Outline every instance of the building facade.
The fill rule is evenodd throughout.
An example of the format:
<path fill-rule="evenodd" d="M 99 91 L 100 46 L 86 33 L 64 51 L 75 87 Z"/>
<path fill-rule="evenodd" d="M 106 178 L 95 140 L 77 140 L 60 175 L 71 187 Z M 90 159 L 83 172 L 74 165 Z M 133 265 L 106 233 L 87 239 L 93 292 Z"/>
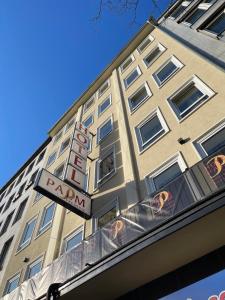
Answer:
<path fill-rule="evenodd" d="M 191 48 L 177 36 L 182 24 L 176 24 L 175 16 L 190 4 L 192 8 L 189 12 L 193 17 L 200 4 L 212 10 L 224 1 L 178 1 L 157 22 L 149 21 L 93 83 L 49 131 L 50 140 L 43 163 L 44 168 L 63 180 L 76 122 L 81 122 L 93 135 L 88 147 L 88 158 L 85 181 L 85 191 L 92 196 L 92 217 L 86 220 L 34 191 L 36 201 L 30 201 L 17 233 L 10 257 L 2 277 L 0 292 L 4 299 L 49 299 L 53 282 L 60 284 L 56 286 L 61 299 L 118 299 L 160 299 L 185 286 L 224 269 L 224 247 L 225 237 L 222 229 L 225 225 L 224 193 L 225 181 L 225 74 L 222 66 L 223 56 L 220 63 L 196 51 L 194 42 Z M 224 43 L 221 33 L 215 48 L 222 51 Z M 201 260 L 209 263 L 200 272 Z M 197 39 L 198 33 L 204 39 L 203 32 L 193 31 Z M 214 55 L 210 47 L 207 55 Z M 221 6 L 217 11 L 219 19 Z M 19 279 L 14 281 L 16 273 Z M 189 33 L 193 28 L 187 27 Z"/>

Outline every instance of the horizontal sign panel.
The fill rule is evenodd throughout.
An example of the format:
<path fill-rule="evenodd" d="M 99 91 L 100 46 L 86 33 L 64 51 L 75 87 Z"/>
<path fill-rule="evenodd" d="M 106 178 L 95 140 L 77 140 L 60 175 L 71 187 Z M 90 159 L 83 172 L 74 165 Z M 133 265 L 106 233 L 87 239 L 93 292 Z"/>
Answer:
<path fill-rule="evenodd" d="M 74 186 L 79 188 L 80 189 L 84 189 L 85 177 L 85 175 L 76 169 L 71 166 L 72 165 L 67 165 L 67 168 L 65 174 L 64 180 L 68 183 L 73 185 Z"/>
<path fill-rule="evenodd" d="M 52 174 L 46 170 L 42 169 L 35 183 L 34 189 L 40 193 L 46 196 L 52 200 L 72 211 L 84 218 L 89 219 L 91 216 L 91 199 L 87 196 L 80 192 Z"/>

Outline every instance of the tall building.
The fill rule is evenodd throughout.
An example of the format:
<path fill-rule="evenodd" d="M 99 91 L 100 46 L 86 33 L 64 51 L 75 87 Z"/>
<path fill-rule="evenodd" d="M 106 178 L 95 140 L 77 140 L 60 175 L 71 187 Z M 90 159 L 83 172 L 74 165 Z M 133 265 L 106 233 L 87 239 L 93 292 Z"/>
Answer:
<path fill-rule="evenodd" d="M 89 132 L 88 154 L 86 168 L 82 156 L 78 160 L 80 169 L 84 172 L 83 195 L 91 197 L 91 218 L 76 214 L 53 201 L 44 195 L 34 192 L 35 201 L 29 201 L 23 218 L 15 236 L 14 243 L 1 281 L 0 292 L 4 299 L 50 299 L 51 295 L 60 299 L 168 299 L 182 299 L 193 298 L 191 285 L 201 280 L 208 280 L 210 275 L 220 276 L 221 285 L 225 280 L 225 259 L 224 235 L 225 221 L 225 86 L 225 75 L 222 64 L 208 58 L 212 53 L 203 54 L 197 52 L 194 44 L 190 47 L 177 34 L 181 25 L 167 25 L 190 4 L 193 9 L 188 12 L 193 15 L 201 1 L 178 1 L 156 22 L 149 20 L 111 63 L 49 131 L 49 142 L 43 162 L 44 169 L 59 178 L 57 186 L 53 180 L 48 182 L 57 194 L 56 198 L 71 198 L 63 192 L 64 187 L 72 185 L 63 182 L 75 136 L 73 131 L 80 122 Z M 198 299 L 207 299 L 211 296 L 223 298 L 224 285 L 218 286 L 216 291 L 212 283 L 206 283 Z M 210 6 L 210 11 L 222 1 L 202 1 L 202 7 Z M 189 285 L 190 289 L 185 298 L 173 295 Z M 224 48 L 222 37 L 215 48 Z M 214 19 L 221 18 L 219 8 Z M 196 38 L 204 33 L 195 31 Z M 73 176 L 74 183 L 79 180 Z"/>

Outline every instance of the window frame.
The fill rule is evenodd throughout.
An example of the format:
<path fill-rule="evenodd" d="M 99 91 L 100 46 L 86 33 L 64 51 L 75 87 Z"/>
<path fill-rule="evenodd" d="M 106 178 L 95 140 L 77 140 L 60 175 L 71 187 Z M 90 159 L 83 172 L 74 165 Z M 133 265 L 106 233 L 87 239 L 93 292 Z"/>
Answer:
<path fill-rule="evenodd" d="M 20 204 L 16 212 L 16 214 L 13 220 L 12 225 L 12 226 L 16 223 L 21 219 L 22 219 L 22 217 L 24 213 L 28 200 L 29 197 L 28 197 L 24 199 Z"/>
<path fill-rule="evenodd" d="M 62 129 L 58 131 L 58 132 L 54 137 L 53 144 L 54 146 L 57 142 L 58 144 L 58 141 L 62 138 L 63 134 L 63 127 Z"/>
<path fill-rule="evenodd" d="M 38 264 L 40 262 L 41 262 L 41 266 L 40 271 L 35 274 L 34 277 L 37 274 L 41 271 L 43 267 L 44 257 L 42 254 L 41 256 L 40 256 L 32 262 L 31 263 L 27 265 L 26 270 L 24 276 L 24 281 L 27 280 L 28 280 L 33 277 L 32 275 L 32 277 L 28 277 L 29 275 L 29 271 L 30 273 L 31 268 Z"/>
<path fill-rule="evenodd" d="M 139 107 L 143 104 L 153 95 L 150 88 L 149 87 L 148 83 L 146 82 L 144 82 L 137 90 L 128 97 L 128 103 L 130 111 L 131 114 L 135 112 L 135 111 L 139 109 Z M 132 107 L 131 102 L 131 98 L 133 98 L 137 93 L 138 95 L 138 93 L 144 86 L 147 92 L 147 96 L 143 99 L 133 108 Z"/>
<path fill-rule="evenodd" d="M 142 72 L 139 66 L 136 66 L 123 80 L 124 86 L 126 90 L 142 75 Z M 130 77 L 133 72 L 135 72 L 136 70 L 138 74 L 137 76 L 131 83 L 127 84 L 127 78 Z"/>
<path fill-rule="evenodd" d="M 54 170 L 53 175 L 56 176 L 56 177 L 61 179 L 65 177 L 64 176 L 66 168 L 65 169 L 66 165 L 65 161 L 63 162 L 57 166 Z M 63 167 L 62 175 L 59 177 L 56 175 L 56 171 L 60 168 Z"/>
<path fill-rule="evenodd" d="M 202 27 L 202 31 L 213 37 L 217 38 L 223 35 L 224 32 L 225 34 L 225 29 L 219 33 L 214 33 L 214 32 L 209 30 L 208 27 L 215 22 L 216 22 L 217 18 L 218 20 L 219 18 L 223 13 L 225 16 L 225 7 L 223 7 L 219 14 L 215 15 L 214 17 L 210 18 L 209 22 L 205 23 Z"/>
<path fill-rule="evenodd" d="M 171 95 L 167 98 L 167 102 L 170 108 L 178 121 L 179 122 L 181 122 L 187 118 L 203 105 L 205 103 L 211 99 L 216 93 L 199 78 L 195 75 L 192 76 L 192 77 L 181 86 Z M 194 103 L 187 108 L 180 114 L 178 109 L 174 103 L 172 102 L 177 99 L 178 99 L 180 93 L 181 97 L 183 95 L 186 90 L 190 88 L 193 84 L 203 95 Z M 182 117 L 182 115 L 192 107 L 194 108 L 187 113 L 187 114 Z M 205 96 L 209 96 L 204 100 L 203 100 Z"/>
<path fill-rule="evenodd" d="M 116 162 L 116 158 L 115 145 L 112 147 L 103 154 L 98 158 L 95 164 L 95 189 L 97 189 L 100 187 L 114 176 L 117 172 Z M 112 171 L 111 171 L 107 174 L 101 178 L 99 178 L 99 168 L 102 161 L 107 158 L 107 157 L 112 154 L 113 154 L 113 163 L 114 167 Z"/>
<path fill-rule="evenodd" d="M 89 98 L 83 105 L 83 114 L 87 112 L 94 103 L 95 101 L 95 94 Z M 92 102 L 92 104 L 88 107 L 89 102 Z"/>
<path fill-rule="evenodd" d="M 110 211 L 115 208 L 116 208 L 116 217 L 120 215 L 121 209 L 120 211 L 119 198 L 118 196 L 116 197 L 115 197 L 110 201 L 104 204 L 101 208 L 101 209 L 96 212 L 92 218 L 92 234 L 101 228 L 98 228 L 98 219 L 103 216 Z"/>
<path fill-rule="evenodd" d="M 61 247 L 61 255 L 69 251 L 70 251 L 75 248 L 80 244 L 81 244 L 84 239 L 85 235 L 84 237 L 84 224 L 80 226 L 68 234 L 63 238 L 63 241 Z M 75 246 L 68 250 L 66 250 L 67 245 L 69 240 L 70 240 L 74 237 L 80 233 L 81 231 L 82 233 L 82 238 L 81 242 L 80 242 Z"/>
<path fill-rule="evenodd" d="M 83 121 L 82 119 L 82 124 L 87 128 L 88 128 L 93 125 L 94 121 L 94 113 L 92 112 L 91 114 L 87 116 Z M 89 118 L 93 118 L 92 119 L 91 123 L 87 126 L 86 127 L 85 123 Z"/>
<path fill-rule="evenodd" d="M 59 149 L 55 150 L 52 152 L 51 153 L 48 157 L 46 164 L 46 168 L 48 168 L 56 161 L 57 157 L 57 154 L 58 150 Z M 49 159 L 52 155 L 53 157 L 53 153 L 55 157 L 54 156 L 53 162 L 52 160 L 49 164 Z"/>
<path fill-rule="evenodd" d="M 71 145 L 72 137 L 73 136 L 68 136 L 70 137 L 65 138 L 62 142 L 59 148 L 59 150 L 58 157 L 64 153 L 69 147 Z M 65 142 L 68 141 L 69 139 L 69 142 L 67 146 L 62 151 L 62 147 Z"/>
<path fill-rule="evenodd" d="M 137 48 L 138 53 L 141 54 L 147 49 L 150 44 L 152 44 L 152 42 L 153 42 L 155 38 L 150 34 L 139 44 L 139 46 Z M 145 46 L 142 50 L 140 49 L 141 47 L 149 38 L 150 42 L 150 43 Z"/>
<path fill-rule="evenodd" d="M 75 117 L 72 117 L 67 123 L 65 127 L 65 133 L 70 129 L 72 128 L 75 123 Z"/>
<path fill-rule="evenodd" d="M 132 64 L 135 60 L 135 58 L 133 54 L 130 54 L 122 63 L 119 68 L 120 68 L 120 72 L 121 74 L 125 72 Z M 127 60 L 131 59 L 131 61 L 124 69 L 123 66 L 129 61 Z"/>
<path fill-rule="evenodd" d="M 98 96 L 98 100 L 110 87 L 110 79 L 107 79 L 100 87 L 97 92 Z M 103 85 L 107 85 L 106 90 L 105 88 L 102 92 L 101 89 L 105 86 Z"/>
<path fill-rule="evenodd" d="M 26 222 L 25 227 L 23 229 L 22 235 L 21 235 L 17 249 L 17 253 L 21 251 L 29 245 L 30 245 L 32 238 L 34 234 L 35 229 L 37 221 L 37 216 L 34 216 L 34 217 L 30 219 L 30 220 Z M 30 236 L 27 240 L 22 242 L 23 239 L 25 235 L 25 233 L 27 230 L 27 226 L 28 226 L 33 222 L 34 222 L 34 226 Z"/>
<path fill-rule="evenodd" d="M 21 271 L 18 272 L 8 279 L 6 282 L 4 290 L 3 295 L 4 296 L 10 293 L 16 289 L 19 285 L 21 277 Z M 8 290 L 10 282 L 12 282 L 16 280 L 17 278 L 18 280 L 18 284 L 16 288 L 10 291 Z"/>
<path fill-rule="evenodd" d="M 182 173 L 187 169 L 187 165 L 183 157 L 181 152 L 177 152 L 176 154 L 170 157 L 163 162 L 157 167 L 152 171 L 144 176 L 145 186 L 146 186 L 147 194 L 148 196 L 157 191 L 157 189 L 154 182 L 154 178 L 161 174 L 172 166 L 177 163 L 179 166 Z"/>
<path fill-rule="evenodd" d="M 103 100 L 98 106 L 98 117 L 100 117 L 112 104 L 112 95 L 111 94 Z M 102 111 L 100 111 L 100 106 L 104 104 L 109 98 L 110 102 L 108 106 Z"/>
<path fill-rule="evenodd" d="M 43 209 L 41 215 L 40 221 L 39 223 L 36 237 L 38 237 L 43 234 L 50 228 L 51 228 L 51 227 L 54 219 L 56 207 L 56 203 L 55 202 L 51 202 L 47 204 Z M 47 209 L 51 207 L 52 206 L 54 206 L 53 209 L 52 217 L 50 221 L 43 226 L 43 222 L 45 218 Z"/>
<path fill-rule="evenodd" d="M 96 142 L 97 146 L 109 136 L 113 131 L 114 130 L 113 125 L 113 117 L 112 115 L 108 118 L 102 123 L 101 124 L 97 129 L 97 135 Z M 107 133 L 104 137 L 100 138 L 100 131 L 102 127 L 108 123 L 106 122 L 108 122 L 111 121 L 111 131 Z"/>
<path fill-rule="evenodd" d="M 139 153 L 140 154 L 147 150 L 148 149 L 157 142 L 169 132 L 170 130 L 158 106 L 153 111 L 144 118 L 139 124 L 134 127 L 134 130 L 137 142 Z M 156 115 L 162 127 L 162 129 L 150 139 L 143 144 L 144 143 L 139 143 L 143 141 L 144 140 L 142 140 L 140 128 L 146 124 L 149 121 L 155 117 Z M 159 132 L 162 132 L 160 131 L 164 131 L 164 132 L 151 142 L 149 143 Z M 147 146 L 144 145 L 148 144 L 147 145 Z"/>
<path fill-rule="evenodd" d="M 143 59 L 143 62 L 146 68 L 149 68 L 163 53 L 168 49 L 160 43 L 159 43 L 152 49 L 151 50 Z M 149 63 L 146 62 L 147 57 L 151 55 L 157 48 L 160 50 L 160 53 Z"/>
<path fill-rule="evenodd" d="M 184 67 L 184 64 L 177 58 L 173 55 L 163 63 L 152 75 L 152 77 L 158 88 L 160 88 L 162 87 L 173 77 Z M 162 81 L 158 78 L 157 73 L 161 72 L 171 60 L 176 67 L 176 68 L 167 78 Z"/>
<path fill-rule="evenodd" d="M 171 10 L 168 17 L 173 20 L 176 20 L 181 17 L 181 14 L 182 16 L 185 12 L 185 11 L 187 8 L 192 2 L 191 0 L 189 1 L 185 1 L 185 0 L 183 1 L 177 5 L 172 9 L 172 13 Z M 176 18 L 171 16 L 180 6 L 184 6 L 185 8 L 185 10 L 179 14 Z"/>
<path fill-rule="evenodd" d="M 225 119 L 222 119 L 221 121 L 212 127 L 203 134 L 193 141 L 192 144 L 200 159 L 202 159 L 208 156 L 208 154 L 202 145 L 202 144 L 225 128 Z"/>

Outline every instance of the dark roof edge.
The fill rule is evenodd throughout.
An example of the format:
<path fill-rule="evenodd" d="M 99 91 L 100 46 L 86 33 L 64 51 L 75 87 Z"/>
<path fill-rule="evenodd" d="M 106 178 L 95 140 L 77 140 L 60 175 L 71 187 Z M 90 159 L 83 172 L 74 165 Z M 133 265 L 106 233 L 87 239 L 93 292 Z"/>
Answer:
<path fill-rule="evenodd" d="M 14 175 L 10 179 L 4 186 L 0 188 L 0 194 L 2 194 L 2 193 L 15 179 L 34 159 L 49 143 L 51 141 L 51 137 L 48 137 L 34 153 L 30 157 Z"/>

